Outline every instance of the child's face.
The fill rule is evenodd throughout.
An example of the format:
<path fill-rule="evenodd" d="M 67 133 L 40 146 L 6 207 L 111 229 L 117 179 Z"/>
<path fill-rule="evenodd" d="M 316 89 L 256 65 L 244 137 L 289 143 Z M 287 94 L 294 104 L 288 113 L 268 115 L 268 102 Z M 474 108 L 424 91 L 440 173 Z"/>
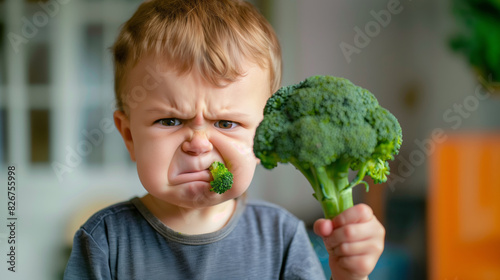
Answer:
<path fill-rule="evenodd" d="M 146 58 L 136 65 L 129 74 L 125 89 L 129 96 L 124 100 L 129 108 L 129 116 L 117 111 L 115 115 L 115 122 L 124 139 L 132 160 L 136 161 L 139 177 L 146 190 L 155 197 L 166 203 L 182 207 L 204 207 L 214 205 L 239 196 L 246 191 L 252 179 L 257 162 L 252 150 L 255 131 L 263 116 L 263 108 L 270 94 L 270 81 L 268 71 L 252 64 L 248 66 L 246 75 L 224 87 L 216 87 L 202 79 L 196 71 L 180 76 L 163 64 L 158 66 L 153 58 Z M 232 189 L 221 195 L 209 191 L 211 177 L 208 168 L 215 161 L 223 162 L 234 175 L 234 183 Z"/>

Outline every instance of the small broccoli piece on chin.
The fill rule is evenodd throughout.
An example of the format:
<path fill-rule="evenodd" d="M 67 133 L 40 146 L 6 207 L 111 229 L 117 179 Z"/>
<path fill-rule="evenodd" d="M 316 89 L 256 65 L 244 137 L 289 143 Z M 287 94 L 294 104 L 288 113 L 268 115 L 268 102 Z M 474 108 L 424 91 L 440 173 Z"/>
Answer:
<path fill-rule="evenodd" d="M 213 179 L 210 183 L 211 187 L 210 190 L 219 194 L 223 194 L 231 188 L 233 183 L 233 175 L 226 167 L 223 163 L 217 161 L 212 163 L 209 169 L 212 175 Z"/>
<path fill-rule="evenodd" d="M 265 168 L 272 169 L 279 163 L 291 163 L 307 178 L 314 191 L 313 195 L 321 204 L 326 218 L 332 218 L 353 205 L 352 187 L 363 183 L 368 191 L 368 185 L 362 178 L 369 176 L 377 183 L 385 182 L 389 173 L 388 160 L 394 159 L 402 143 L 402 131 L 398 120 L 388 111 L 380 106 L 374 95 L 367 90 L 357 86 L 346 79 L 332 76 L 312 76 L 300 83 L 283 87 L 270 97 L 264 109 L 264 118 L 257 128 L 254 140 L 254 152 Z M 349 170 L 357 171 L 357 175 L 352 181 L 348 179 Z"/>

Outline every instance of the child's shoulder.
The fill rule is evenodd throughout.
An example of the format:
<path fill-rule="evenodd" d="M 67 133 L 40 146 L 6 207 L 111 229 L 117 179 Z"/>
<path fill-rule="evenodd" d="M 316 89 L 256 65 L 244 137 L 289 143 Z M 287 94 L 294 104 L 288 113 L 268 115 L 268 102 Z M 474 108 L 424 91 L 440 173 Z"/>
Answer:
<path fill-rule="evenodd" d="M 122 221 L 127 218 L 137 216 L 137 210 L 133 203 L 134 198 L 132 199 L 116 203 L 106 207 L 94 213 L 81 227 L 90 233 L 97 227 L 103 223 L 106 219 L 106 222 L 118 221 Z"/>

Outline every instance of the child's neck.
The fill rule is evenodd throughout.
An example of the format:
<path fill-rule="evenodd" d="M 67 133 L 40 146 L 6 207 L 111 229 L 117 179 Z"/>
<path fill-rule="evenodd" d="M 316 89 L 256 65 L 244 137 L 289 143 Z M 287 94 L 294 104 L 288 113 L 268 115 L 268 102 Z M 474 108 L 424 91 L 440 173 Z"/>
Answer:
<path fill-rule="evenodd" d="M 185 234 L 201 234 L 214 232 L 224 227 L 230 219 L 236 207 L 236 203 L 235 199 L 232 199 L 217 205 L 205 208 L 183 208 L 160 201 L 151 195 L 149 193 L 140 199 L 145 205 L 160 221 L 173 230 Z"/>

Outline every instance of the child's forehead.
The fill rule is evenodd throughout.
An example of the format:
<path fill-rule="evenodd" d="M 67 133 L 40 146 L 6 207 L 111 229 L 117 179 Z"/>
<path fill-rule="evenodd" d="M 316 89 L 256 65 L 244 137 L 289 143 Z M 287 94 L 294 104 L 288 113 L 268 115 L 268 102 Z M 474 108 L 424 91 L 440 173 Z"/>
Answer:
<path fill-rule="evenodd" d="M 233 80 L 227 80 L 222 76 L 214 84 L 213 80 L 206 77 L 202 69 L 196 65 L 192 65 L 188 68 L 180 67 L 177 61 L 172 61 L 166 57 L 164 57 L 152 54 L 148 54 L 138 59 L 134 64 L 129 66 L 127 75 L 126 84 L 134 84 L 138 82 L 145 83 L 161 82 L 162 77 L 165 75 L 181 77 L 188 75 L 200 80 L 200 82 L 211 84 L 211 86 L 224 87 L 229 84 L 240 79 L 244 79 L 247 75 L 249 70 L 252 69 L 265 72 L 270 83 L 271 78 L 269 74 L 269 68 L 247 59 L 242 59 L 239 70 L 240 74 Z"/>
<path fill-rule="evenodd" d="M 131 76 L 127 81 L 125 104 L 137 115 L 145 116 L 161 112 L 181 118 L 189 119 L 201 111 L 209 118 L 216 118 L 231 113 L 248 111 L 261 113 L 265 103 L 271 94 L 270 89 L 270 80 L 268 71 L 254 64 L 249 66 L 244 75 L 237 80 L 222 86 L 217 86 L 204 79 L 199 72 L 192 72 L 180 74 L 158 62 L 148 59 L 137 64 L 131 72 Z M 158 64 L 158 73 L 154 70 Z"/>

